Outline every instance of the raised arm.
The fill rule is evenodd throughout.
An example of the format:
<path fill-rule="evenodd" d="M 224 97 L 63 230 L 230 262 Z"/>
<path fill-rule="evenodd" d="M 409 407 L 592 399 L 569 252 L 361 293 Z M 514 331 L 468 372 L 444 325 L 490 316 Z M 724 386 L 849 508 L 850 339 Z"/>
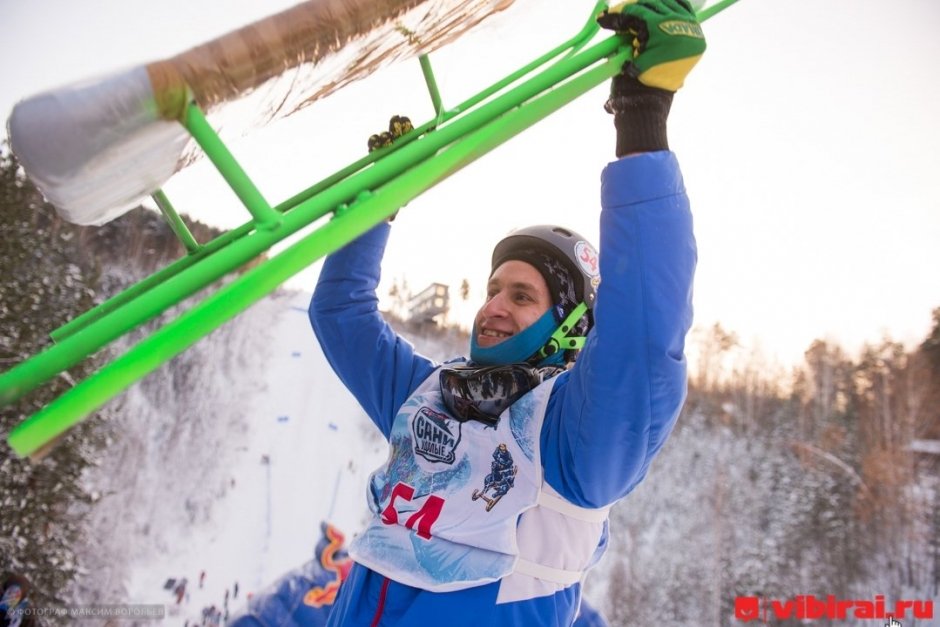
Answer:
<path fill-rule="evenodd" d="M 603 14 L 598 22 L 623 34 L 634 47 L 634 58 L 613 81 L 606 109 L 613 114 L 617 135 L 616 153 L 619 159 L 606 167 L 602 175 L 600 234 L 600 283 L 595 311 L 595 325 L 574 368 L 558 382 L 551 399 L 542 435 L 543 461 L 546 481 L 567 498 L 582 506 L 602 507 L 626 495 L 640 482 L 674 426 L 686 396 L 686 365 L 683 342 L 692 320 L 692 284 L 697 255 L 688 200 L 675 155 L 668 150 L 666 122 L 674 93 L 705 49 L 704 36 L 685 0 L 648 0 L 642 4 L 626 3 Z"/>
<path fill-rule="evenodd" d="M 692 318 L 691 296 L 696 253 L 688 202 L 674 154 L 670 152 L 656 152 L 625 158 L 611 164 L 603 172 L 600 264 L 602 281 L 598 293 L 594 327 L 574 368 L 557 385 L 549 407 L 543 439 L 546 480 L 563 495 L 584 506 L 604 506 L 624 496 L 644 477 L 650 463 L 672 429 L 685 398 L 686 370 L 684 339 Z"/>
<path fill-rule="evenodd" d="M 327 258 L 324 263 L 309 309 L 309 316 L 315 333 L 332 368 L 380 430 L 387 437 L 396 412 L 412 392 L 434 369 L 434 363 L 416 353 L 413 346 L 394 332 L 379 313 L 376 292 L 380 278 L 380 265 L 390 231 L 389 224 L 383 223 Z"/>

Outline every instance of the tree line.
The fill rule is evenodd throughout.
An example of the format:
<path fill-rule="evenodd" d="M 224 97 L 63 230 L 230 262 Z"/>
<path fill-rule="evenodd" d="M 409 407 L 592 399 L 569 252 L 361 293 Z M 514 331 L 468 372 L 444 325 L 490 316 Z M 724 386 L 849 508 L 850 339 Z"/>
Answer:
<path fill-rule="evenodd" d="M 737 339 L 717 325 L 702 338 L 702 358 L 691 378 L 689 398 L 674 433 L 644 483 L 615 509 L 611 550 L 593 593 L 614 624 L 734 625 L 734 599 L 744 596 L 786 600 L 801 595 L 872 600 L 877 593 L 889 600 L 934 598 L 940 586 L 940 499 L 937 494 L 940 459 L 940 308 L 933 311 L 933 326 L 926 338 L 911 351 L 890 340 L 868 345 L 853 359 L 839 345 L 817 340 L 806 350 L 804 363 L 785 380 L 758 361 L 732 363 L 723 377 L 714 374 Z"/>

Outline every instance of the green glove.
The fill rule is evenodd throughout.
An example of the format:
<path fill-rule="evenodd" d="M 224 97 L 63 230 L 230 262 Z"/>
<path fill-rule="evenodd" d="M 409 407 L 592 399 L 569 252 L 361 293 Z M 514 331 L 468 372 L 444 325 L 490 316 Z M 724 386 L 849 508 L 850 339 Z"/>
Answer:
<path fill-rule="evenodd" d="M 597 20 L 601 27 L 613 30 L 632 38 L 633 58 L 624 68 L 625 74 L 636 78 L 645 85 L 674 92 L 682 86 L 685 78 L 704 53 L 706 46 L 704 35 L 692 8 L 686 0 L 628 0 L 601 13 Z"/>

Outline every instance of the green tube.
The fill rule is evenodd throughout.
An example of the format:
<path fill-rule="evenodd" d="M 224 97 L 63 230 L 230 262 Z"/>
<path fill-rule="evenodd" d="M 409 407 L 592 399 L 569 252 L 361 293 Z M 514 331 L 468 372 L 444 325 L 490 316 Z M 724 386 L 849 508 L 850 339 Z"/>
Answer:
<path fill-rule="evenodd" d="M 323 191 L 358 172 L 394 150 L 398 150 L 430 130 L 470 109 L 480 102 L 564 53 L 572 53 L 588 43 L 599 28 L 593 18 L 606 4 L 605 0 L 600 0 L 596 5 L 589 20 L 575 36 L 502 79 L 448 111 L 422 125 L 398 140 L 387 150 L 374 151 L 279 204 L 273 210 L 278 214 L 286 212 Z M 58 342 L 126 303 L 204 258 L 216 250 L 252 230 L 251 222 L 204 245 L 198 256 L 189 256 L 170 265 L 55 330 L 49 334 L 54 341 Z M 436 101 L 432 91 L 432 103 Z M 436 92 L 436 80 L 433 87 Z"/>
<path fill-rule="evenodd" d="M 281 214 L 287 212 L 326 189 L 348 178 L 393 151 L 400 149 L 429 131 L 470 109 L 485 99 L 564 53 L 572 54 L 588 43 L 599 28 L 593 18 L 607 3 L 601 0 L 596 5 L 590 18 L 582 29 L 572 38 L 448 111 L 442 113 L 395 142 L 393 146 L 369 154 L 329 176 L 307 189 L 294 195 L 274 208 L 274 213 Z M 170 265 L 60 327 L 49 334 L 55 342 L 59 342 L 106 314 L 117 309 L 211 254 L 223 246 L 241 237 L 253 229 L 252 221 L 233 231 L 225 234 L 202 246 L 198 254 L 189 256 Z M 183 294 L 180 299 L 166 303 L 164 309 L 177 303 L 189 294 Z M 432 93 L 432 101 L 435 102 L 436 80 Z M 0 405 L 3 399 L 2 386 L 0 382 Z"/>
<path fill-rule="evenodd" d="M 280 215 L 274 211 L 254 184 L 244 171 L 208 122 L 202 112 L 194 102 L 190 102 L 186 110 L 184 125 L 219 171 L 248 210 L 260 228 L 272 228 L 279 223 Z"/>
<path fill-rule="evenodd" d="M 0 404 L 7 404 L 103 347 L 109 342 L 145 322 L 256 257 L 278 242 L 330 212 L 342 203 L 350 203 L 362 192 L 376 188 L 436 154 L 439 150 L 540 93 L 552 88 L 558 82 L 611 55 L 620 45 L 619 37 L 613 36 L 580 54 L 552 66 L 529 80 L 436 131 L 375 162 L 372 166 L 307 200 L 284 214 L 273 228 L 257 229 L 157 285 L 90 323 L 79 333 L 68 336 L 52 347 L 0 375 Z"/>
<path fill-rule="evenodd" d="M 13 430 L 9 437 L 9 445 L 20 455 L 30 455 L 104 404 L 108 400 L 259 300 L 317 259 L 336 250 L 366 231 L 421 193 L 618 72 L 629 52 L 622 51 L 601 66 L 583 74 L 536 100 L 511 112 L 469 135 L 439 155 L 383 186 L 361 203 L 353 206 L 274 258 L 255 268 L 139 343 L 129 351 L 71 389 Z"/>
<path fill-rule="evenodd" d="M 700 23 L 707 20 L 737 2 L 739 0 L 721 0 L 715 4 L 700 11 L 695 14 Z"/>
<path fill-rule="evenodd" d="M 171 229 L 184 246 L 189 254 L 193 254 L 199 251 L 200 246 L 191 233 L 185 223 L 176 211 L 165 194 L 162 190 L 157 190 L 152 195 L 153 200 L 157 205 Z"/>
<path fill-rule="evenodd" d="M 442 118 L 444 111 L 441 97 L 431 65 L 427 54 L 421 54 L 419 59 L 422 70 L 431 98 L 435 114 L 438 119 Z"/>
<path fill-rule="evenodd" d="M 176 261 L 123 291 L 117 295 L 80 315 L 49 334 L 53 341 L 58 343 L 107 314 L 116 310 L 203 259 L 232 242 L 242 237 L 253 229 L 252 223 L 248 223 L 216 238 L 210 242 L 200 247 L 199 251 Z"/>
<path fill-rule="evenodd" d="M 104 333 L 99 329 L 147 315 L 153 306 L 163 305 L 168 296 L 176 298 L 192 284 L 197 288 L 212 283 L 212 276 L 258 248 L 262 250 L 367 190 L 377 190 L 265 264 L 261 264 L 158 331 L 23 422 L 8 437 L 17 454 L 30 455 L 118 393 L 256 301 L 321 256 L 341 247 L 425 190 L 586 91 L 619 72 L 629 53 L 616 35 L 573 58 L 562 61 L 470 114 L 376 162 L 369 168 L 299 203 L 279 224 L 249 234 L 118 309 L 89 324 L 82 336 L 94 335 L 96 339 L 79 341 L 72 335 L 59 346 L 68 346 L 52 359 L 47 356 L 56 346 L 0 376 L 0 400 L 8 402 L 36 386 L 36 377 L 53 375 L 65 368 L 47 371 L 56 359 L 76 362 L 91 352 Z M 603 57 L 611 57 L 599 67 L 581 72 Z M 552 90 L 556 84 L 572 76 L 576 77 Z M 77 358 L 70 351 L 90 351 Z"/>

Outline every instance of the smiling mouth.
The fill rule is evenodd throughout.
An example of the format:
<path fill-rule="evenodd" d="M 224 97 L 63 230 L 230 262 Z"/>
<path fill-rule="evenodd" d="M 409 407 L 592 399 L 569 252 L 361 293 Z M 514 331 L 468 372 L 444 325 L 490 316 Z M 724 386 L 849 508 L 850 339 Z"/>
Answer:
<path fill-rule="evenodd" d="M 479 343 L 484 346 L 489 346 L 494 345 L 504 340 L 512 335 L 512 333 L 499 331 L 491 329 L 483 329 L 479 334 Z"/>

